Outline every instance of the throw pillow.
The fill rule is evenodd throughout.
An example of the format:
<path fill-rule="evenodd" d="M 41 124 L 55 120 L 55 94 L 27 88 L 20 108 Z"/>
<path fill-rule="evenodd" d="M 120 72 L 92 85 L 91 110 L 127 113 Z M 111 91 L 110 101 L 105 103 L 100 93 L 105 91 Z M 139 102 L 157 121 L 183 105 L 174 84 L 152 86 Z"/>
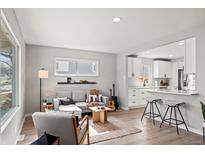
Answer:
<path fill-rule="evenodd" d="M 59 105 L 67 105 L 74 104 L 74 100 L 73 102 L 72 98 L 68 98 L 64 99 L 60 99 L 59 101 L 60 101 Z"/>
<path fill-rule="evenodd" d="M 57 97 L 58 100 L 67 100 L 68 97 Z"/>
<path fill-rule="evenodd" d="M 96 95 L 89 95 L 88 97 L 88 101 L 91 102 L 98 102 L 99 100 L 98 101 L 98 96 Z"/>
<path fill-rule="evenodd" d="M 98 98 L 99 102 L 103 102 L 102 95 L 103 94 L 99 94 Z"/>
<path fill-rule="evenodd" d="M 60 138 L 55 136 L 54 136 L 46 133 L 45 131 L 44 134 L 42 136 L 32 143 L 30 144 L 33 145 L 50 145 L 55 144 L 55 142 Z M 58 142 L 57 144 L 59 144 Z"/>

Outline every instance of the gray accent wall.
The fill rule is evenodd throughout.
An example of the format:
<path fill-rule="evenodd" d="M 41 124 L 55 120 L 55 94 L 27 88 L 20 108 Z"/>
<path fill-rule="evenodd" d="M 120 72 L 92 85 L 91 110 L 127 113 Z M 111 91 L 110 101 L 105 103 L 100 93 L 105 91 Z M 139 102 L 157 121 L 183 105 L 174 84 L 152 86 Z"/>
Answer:
<path fill-rule="evenodd" d="M 203 120 L 202 116 L 200 102 L 198 101 L 202 100 L 205 104 L 205 72 L 204 68 L 205 62 L 205 42 L 204 44 L 205 36 L 205 26 L 201 24 L 201 26 L 191 28 L 176 34 L 173 34 L 169 36 L 162 38 L 157 39 L 149 42 L 146 42 L 140 46 L 137 47 L 122 54 L 118 55 L 117 62 L 117 64 L 124 64 L 122 65 L 117 65 L 117 86 L 121 87 L 123 88 L 119 88 L 120 97 L 121 103 L 124 108 L 128 108 L 127 93 L 127 67 L 122 67 L 126 65 L 127 65 L 126 59 L 125 57 L 129 54 L 147 50 L 166 44 L 184 39 L 192 37 L 196 37 L 196 81 L 197 91 L 201 94 L 197 96 L 190 96 L 184 97 L 184 96 L 164 94 L 158 95 L 160 97 L 172 99 L 178 99 L 183 100 L 187 102 L 187 106 L 185 107 L 183 112 L 184 112 L 188 126 L 194 131 L 200 133 L 202 133 L 202 126 Z"/>
<path fill-rule="evenodd" d="M 25 73 L 26 75 L 25 68 L 25 46 L 22 34 L 19 26 L 18 23 L 15 13 L 13 9 L 2 9 L 11 27 L 21 46 L 21 54 L 22 52 L 21 59 L 21 95 L 18 97 L 21 97 L 20 107 L 5 129 L 1 134 L 0 132 L 0 145 L 3 144 L 15 144 L 17 140 L 17 138 L 21 130 L 21 128 L 25 113 Z"/>
<path fill-rule="evenodd" d="M 42 79 L 42 93 L 43 97 L 48 96 L 53 97 L 57 91 L 61 91 L 78 89 L 82 89 L 86 91 L 92 88 L 97 88 L 105 95 L 109 95 L 109 89 L 112 88 L 112 84 L 115 83 L 116 77 L 116 54 L 111 54 L 92 52 L 80 50 L 60 48 L 51 47 L 47 47 L 34 45 L 26 45 L 26 93 L 27 91 L 26 100 L 26 113 L 32 113 L 39 110 L 40 96 L 40 81 L 38 77 L 38 70 L 45 67 L 49 72 L 49 79 Z M 56 76 L 54 74 L 54 61 L 56 57 L 63 58 L 77 58 L 90 59 L 99 60 L 99 76 L 95 77 L 71 77 L 76 81 L 83 80 L 87 80 L 93 82 L 97 82 L 97 84 L 91 85 L 58 85 L 57 82 L 66 82 L 66 77 Z"/>

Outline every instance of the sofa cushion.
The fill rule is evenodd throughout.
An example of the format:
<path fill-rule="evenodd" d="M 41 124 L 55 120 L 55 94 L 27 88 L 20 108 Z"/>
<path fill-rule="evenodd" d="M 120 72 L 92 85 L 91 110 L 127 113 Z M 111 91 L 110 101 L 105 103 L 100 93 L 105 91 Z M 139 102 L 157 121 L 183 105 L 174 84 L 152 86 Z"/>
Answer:
<path fill-rule="evenodd" d="M 85 102 L 76 102 L 75 105 L 80 108 L 83 109 L 87 109 L 87 103 Z"/>
<path fill-rule="evenodd" d="M 74 102 L 85 102 L 86 100 L 86 96 L 85 91 L 81 90 L 73 90 L 72 93 L 72 98 Z"/>
<path fill-rule="evenodd" d="M 70 104 L 72 105 L 67 105 L 63 106 L 65 105 L 60 105 L 59 107 L 59 111 L 63 112 L 67 112 L 79 117 L 80 119 L 81 117 L 82 109 L 76 106 L 77 105 Z"/>
<path fill-rule="evenodd" d="M 62 106 L 63 105 L 59 106 L 59 111 L 63 111 L 67 112 L 71 111 L 69 112 L 77 111 L 81 112 L 82 110 L 78 107 L 75 105 L 70 105 Z"/>

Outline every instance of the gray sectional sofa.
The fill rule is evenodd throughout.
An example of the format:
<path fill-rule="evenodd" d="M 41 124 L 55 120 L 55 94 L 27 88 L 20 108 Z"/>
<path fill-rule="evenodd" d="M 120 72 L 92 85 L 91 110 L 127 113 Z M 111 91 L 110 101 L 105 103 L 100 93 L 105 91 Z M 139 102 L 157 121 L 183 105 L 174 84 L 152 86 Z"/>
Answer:
<path fill-rule="evenodd" d="M 87 103 L 88 96 L 88 92 L 84 90 L 73 90 L 71 91 L 58 91 L 56 94 L 56 98 L 53 99 L 54 106 L 54 110 L 58 111 L 59 109 L 66 108 L 70 106 L 71 107 L 72 105 L 72 109 L 74 106 L 76 111 L 76 108 L 78 112 L 79 112 L 79 108 L 81 111 L 81 113 L 89 113 L 92 111 L 88 108 L 86 101 Z M 74 102 L 74 104 L 68 105 L 64 106 L 66 105 L 60 105 L 60 98 L 66 98 L 64 97 L 72 98 L 72 99 Z M 106 96 L 102 96 L 101 102 L 99 102 L 99 105 L 107 105 L 108 101 L 108 97 Z M 76 114 L 80 114 L 80 113 L 76 113 Z"/>

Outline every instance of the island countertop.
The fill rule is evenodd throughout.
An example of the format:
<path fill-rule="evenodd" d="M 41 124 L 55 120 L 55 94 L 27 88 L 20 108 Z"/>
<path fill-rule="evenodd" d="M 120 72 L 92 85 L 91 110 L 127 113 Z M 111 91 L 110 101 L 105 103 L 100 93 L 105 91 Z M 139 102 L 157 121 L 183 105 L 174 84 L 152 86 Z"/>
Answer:
<path fill-rule="evenodd" d="M 133 89 L 149 89 L 162 88 L 166 88 L 168 86 L 155 86 L 149 85 L 151 86 L 128 86 L 128 88 Z"/>
<path fill-rule="evenodd" d="M 199 95 L 199 92 L 195 91 L 185 90 L 181 90 L 167 89 L 151 89 L 146 91 L 149 91 L 147 92 L 158 93 L 170 94 L 183 95 Z"/>

